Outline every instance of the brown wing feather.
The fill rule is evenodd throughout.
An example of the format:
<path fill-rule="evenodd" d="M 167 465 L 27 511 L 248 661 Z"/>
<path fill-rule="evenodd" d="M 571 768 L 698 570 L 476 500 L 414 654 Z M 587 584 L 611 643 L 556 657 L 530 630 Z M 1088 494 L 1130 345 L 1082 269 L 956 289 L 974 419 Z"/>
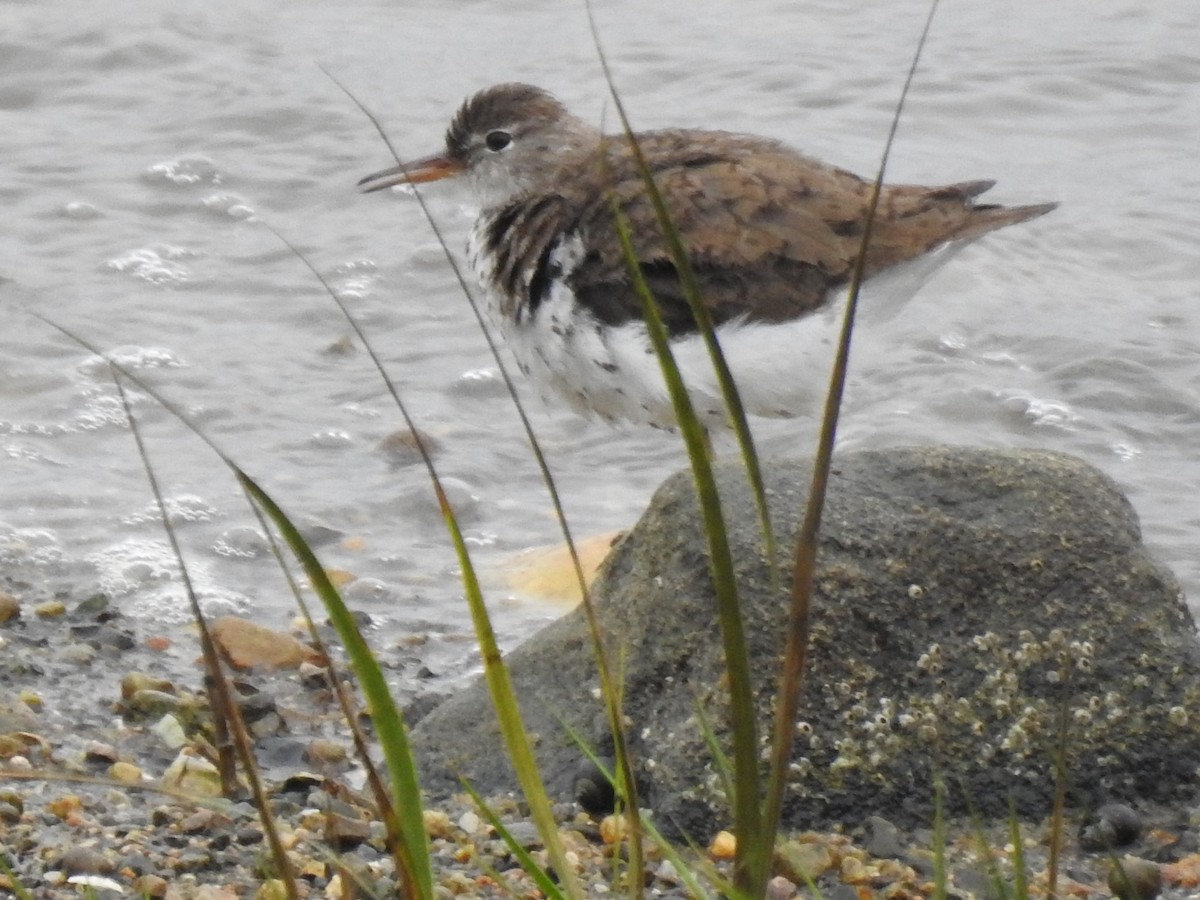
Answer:
<path fill-rule="evenodd" d="M 741 316 L 767 321 L 789 320 L 823 305 L 829 288 L 843 281 L 855 248 L 834 232 L 812 200 L 822 194 L 821 178 L 826 168 L 811 160 L 807 179 L 779 177 L 782 170 L 795 170 L 797 155 L 770 141 L 721 133 L 655 132 L 640 136 L 643 153 L 654 162 L 654 176 L 696 275 L 702 299 L 717 323 Z M 675 334 L 695 327 L 652 204 L 627 146 L 610 143 L 609 181 L 630 227 L 642 271 L 654 292 L 668 328 Z M 593 249 L 571 279 L 576 295 L 604 321 L 616 324 L 642 315 L 620 248 L 606 195 L 587 201 L 577 223 Z M 849 218 L 854 213 L 826 189 L 824 205 Z"/>
<path fill-rule="evenodd" d="M 871 185 L 854 174 L 801 155 L 771 140 L 720 132 L 666 131 L 640 134 L 639 141 L 691 263 L 704 302 L 717 324 L 738 317 L 761 321 L 785 321 L 808 313 L 825 304 L 831 290 L 847 283 L 860 246 Z M 596 155 L 567 162 L 555 183 L 564 186 L 549 208 L 545 198 L 519 201 L 507 224 L 544 244 L 560 233 L 579 232 L 589 251 L 568 277 L 576 296 L 602 322 L 615 325 L 641 318 L 641 306 L 620 249 L 609 198 L 597 185 L 608 184 L 628 221 L 641 270 L 653 290 L 668 329 L 675 334 L 695 329 L 653 207 L 629 147 L 620 137 L 606 140 L 607 163 Z M 884 187 L 866 263 L 867 276 L 923 254 L 948 240 L 971 240 L 988 231 L 1045 213 L 1054 205 L 1011 208 L 974 205 L 973 198 L 992 186 L 990 181 L 976 181 L 941 187 L 902 185 Z"/>

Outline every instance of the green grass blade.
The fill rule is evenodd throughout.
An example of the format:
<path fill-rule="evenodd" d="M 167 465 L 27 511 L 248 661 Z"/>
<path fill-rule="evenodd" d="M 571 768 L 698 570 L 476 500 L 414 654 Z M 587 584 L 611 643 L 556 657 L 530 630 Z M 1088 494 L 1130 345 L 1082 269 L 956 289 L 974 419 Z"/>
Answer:
<path fill-rule="evenodd" d="M 568 896 L 582 900 L 584 894 L 573 869 L 567 863 L 549 800 L 523 722 L 507 666 L 504 662 L 466 545 L 449 503 L 438 485 L 439 501 L 459 559 L 464 588 L 484 668 L 484 677 L 497 717 L 510 762 L 530 808 L 530 813 Z"/>
<path fill-rule="evenodd" d="M 1010 798 L 1009 826 L 1010 830 L 1010 841 L 1013 848 L 1012 857 L 1012 862 L 1014 869 L 1014 882 L 1013 895 L 1016 900 L 1030 900 L 1027 865 L 1025 857 L 1022 835 L 1014 801 Z"/>
<path fill-rule="evenodd" d="M 867 208 L 862 239 L 850 282 L 848 297 L 824 411 L 805 513 L 797 536 L 782 670 L 776 700 L 771 766 L 765 803 L 764 828 L 774 833 L 780 820 L 787 783 L 808 650 L 812 594 L 814 585 L 819 532 L 832 464 L 832 458 L 844 389 L 858 298 L 865 271 L 866 253 L 872 234 L 888 160 L 909 90 L 938 6 L 938 0 L 933 0 L 895 110 Z"/>
<path fill-rule="evenodd" d="M 945 818 L 945 782 L 939 774 L 935 779 L 935 810 L 933 836 L 934 868 L 934 888 L 931 900 L 947 900 L 947 863 L 946 856 L 947 828 Z"/>
<path fill-rule="evenodd" d="M 1063 847 L 1065 810 L 1068 781 L 1067 755 L 1070 733 L 1070 703 L 1072 692 L 1072 664 L 1066 661 L 1060 674 L 1062 697 L 1057 714 L 1056 737 L 1053 758 L 1055 777 L 1054 793 L 1050 825 L 1051 831 L 1047 870 L 1046 900 L 1056 900 L 1058 892 L 1058 876 Z"/>
<path fill-rule="evenodd" d="M 11 891 L 18 900 L 33 900 L 33 896 L 18 880 L 15 874 L 9 865 L 3 851 L 0 851 L 0 874 L 4 874 L 8 880 L 8 885 L 6 889 Z"/>
<path fill-rule="evenodd" d="M 222 789 L 226 797 L 238 791 L 236 763 L 240 762 L 258 812 L 272 857 L 290 900 L 299 900 L 295 872 L 283 847 L 257 767 L 251 741 L 224 670 L 205 616 L 201 608 L 153 466 L 118 370 L 110 364 L 110 372 L 161 518 L 164 530 L 176 561 L 193 618 L 199 630 L 206 673 L 206 685 L 211 693 L 210 702 L 218 743 Z"/>
<path fill-rule="evenodd" d="M 512 766 L 530 807 L 532 817 L 571 897 L 583 897 L 576 876 L 566 863 L 550 803 L 526 734 L 508 672 L 498 645 L 471 557 L 452 506 L 445 492 L 430 453 L 394 384 L 363 330 L 322 276 L 297 249 L 275 231 L 278 238 L 289 246 L 325 287 L 357 335 L 382 378 L 409 431 L 427 472 L 459 564 L 464 590 L 484 667 L 484 675 Z"/>
<path fill-rule="evenodd" d="M 281 548 L 261 509 L 247 492 L 245 496 L 294 599 L 304 618 L 310 641 L 320 656 L 326 660 L 326 679 L 330 692 L 334 697 L 350 732 L 355 754 L 365 773 L 368 786 L 384 825 L 389 847 L 400 847 L 402 839 L 394 807 L 377 765 L 369 753 L 367 739 L 359 722 L 349 686 L 342 678 L 333 655 L 328 648 L 284 556 Z"/>
<path fill-rule="evenodd" d="M 431 866 L 423 820 L 421 795 L 406 725 L 392 697 L 381 667 L 359 631 L 352 615 L 328 577 L 326 571 L 290 519 L 268 494 L 244 471 L 234 465 L 235 474 L 242 486 L 265 512 L 299 561 L 314 590 L 321 599 L 357 674 L 370 710 L 392 781 L 392 798 L 402 839 L 401 846 L 395 849 L 401 870 L 399 874 L 409 896 L 431 900 L 435 896 Z"/>
<path fill-rule="evenodd" d="M 627 799 L 632 818 L 631 827 L 635 832 L 640 828 L 636 785 L 611 669 L 605 652 L 603 638 L 580 557 L 569 526 L 562 501 L 545 455 L 491 331 L 471 290 L 421 192 L 412 184 L 413 193 L 471 309 L 523 428 L 562 532 L 580 592 L 582 606 L 588 626 L 607 718 L 621 773 L 621 793 Z M 280 235 L 275 232 L 311 270 L 343 313 L 360 339 L 396 402 L 401 406 L 398 395 L 386 371 L 367 338 L 338 295 L 303 255 Z M 322 66 L 322 70 L 370 121 L 398 164 L 402 162 L 381 122 L 351 91 Z M 635 860 L 640 861 L 640 847 L 634 851 Z"/>
<path fill-rule="evenodd" d="M 670 350 L 667 333 L 645 279 L 636 264 L 630 266 L 630 273 L 641 301 L 648 334 L 661 367 L 690 460 L 708 544 L 715 597 L 723 641 L 733 714 L 731 724 L 735 770 L 734 819 L 738 837 L 735 884 L 752 894 L 754 885 L 764 886 L 770 858 L 770 840 L 763 840 L 758 762 L 758 733 L 749 665 L 732 556 L 713 473 L 707 441 Z M 617 231 L 627 260 L 636 260 L 628 225 L 614 197 L 612 204 Z"/>
<path fill-rule="evenodd" d="M 687 863 L 669 841 L 665 840 L 649 818 L 643 817 L 642 822 L 645 833 L 658 847 L 665 857 L 670 860 L 681 880 L 693 897 L 708 897 L 712 895 L 703 888 L 696 876 L 693 866 Z M 615 777 L 613 773 L 596 754 L 594 750 L 575 729 L 563 722 L 563 726 L 571 739 L 585 756 L 592 762 L 605 778 L 615 785 Z M 729 897 L 736 892 L 732 885 L 722 885 L 722 892 Z M 711 874 L 716 876 L 715 869 Z"/>
<path fill-rule="evenodd" d="M 771 578 L 777 578 L 777 550 L 759 460 L 740 395 L 716 336 L 711 314 L 705 304 L 689 257 L 635 136 L 623 104 L 617 91 L 599 35 L 591 0 L 585 0 L 593 42 L 626 139 L 633 154 L 678 278 L 680 285 L 712 363 L 729 417 L 729 422 L 736 438 L 759 516 Z M 631 258 L 636 265 L 636 254 Z"/>
<path fill-rule="evenodd" d="M 566 896 L 547 871 L 537 864 L 530 853 L 520 844 L 469 781 L 460 778 L 461 783 L 483 816 L 496 831 L 522 867 L 533 879 L 545 897 L 555 900 L 566 900 Z"/>
<path fill-rule="evenodd" d="M 726 795 L 731 801 L 735 794 L 734 771 L 733 764 L 720 744 L 711 720 L 705 710 L 701 700 L 697 695 L 695 707 L 703 739 L 713 758 L 714 766 L 721 781 L 722 787 Z"/>

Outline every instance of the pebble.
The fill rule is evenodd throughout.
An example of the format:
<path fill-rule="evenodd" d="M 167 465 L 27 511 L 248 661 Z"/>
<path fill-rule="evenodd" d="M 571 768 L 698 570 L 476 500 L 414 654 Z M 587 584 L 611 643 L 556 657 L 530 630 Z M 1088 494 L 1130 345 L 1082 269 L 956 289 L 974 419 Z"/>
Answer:
<path fill-rule="evenodd" d="M 879 816 L 869 816 L 864 822 L 865 837 L 862 847 L 873 856 L 880 858 L 902 859 L 905 854 L 905 848 L 898 828 L 887 820 Z"/>
<path fill-rule="evenodd" d="M 162 746 L 172 750 L 180 750 L 188 741 L 182 725 L 174 715 L 166 713 L 149 730 L 157 737 Z"/>
<path fill-rule="evenodd" d="M 106 874 L 115 870 L 115 864 L 101 853 L 91 847 L 80 845 L 74 845 L 65 851 L 59 861 L 62 870 L 69 874 Z"/>
<path fill-rule="evenodd" d="M 219 813 L 173 797 L 110 786 L 78 792 L 12 778 L 0 785 L 0 842 L 15 865 L 13 880 L 39 896 L 83 896 L 88 889 L 67 879 L 107 879 L 121 886 L 125 895 L 163 900 L 277 900 L 287 896 L 281 881 L 273 880 L 257 815 L 247 803 L 219 801 Z M 13 638 L 0 654 L 14 697 L 30 690 L 43 695 L 55 721 L 68 723 L 69 740 L 44 712 L 2 732 L 13 735 L 15 756 L 0 762 L 6 769 L 31 768 L 28 753 L 40 767 L 89 755 L 116 779 L 124 771 L 132 784 L 160 771 L 175 756 L 181 778 L 217 779 L 211 762 L 186 750 L 186 733 L 207 722 L 207 703 L 186 693 L 199 678 L 180 674 L 177 685 L 157 671 L 166 661 L 151 657 L 141 641 L 122 661 L 155 674 L 107 672 L 94 664 L 96 696 L 77 698 L 80 670 L 71 669 L 65 696 L 57 677 L 70 640 L 41 639 L 64 629 L 61 622 L 32 617 L 29 597 L 22 620 L 0 628 L 0 639 Z M 295 671 L 240 676 L 267 720 L 283 709 L 293 730 L 287 745 L 276 738 L 258 742 L 260 761 L 285 846 L 304 877 L 298 887 L 304 900 L 338 897 L 337 869 L 323 845 L 327 826 L 335 844 L 348 848 L 339 861 L 381 896 L 398 896 L 394 865 L 386 851 L 382 823 L 360 817 L 359 772 L 334 777 L 316 761 L 345 759 L 346 729 L 329 725 L 327 686 L 315 662 L 303 670 L 314 686 L 305 685 Z M 886 817 L 859 817 L 863 824 L 859 845 L 848 835 L 783 835 L 766 897 L 785 900 L 808 893 L 801 872 L 816 876 L 824 900 L 915 900 L 929 894 L 929 885 L 904 864 L 930 852 L 930 832 L 896 829 Z M 1198 826 L 1184 824 L 1148 829 L 1131 806 L 1113 803 L 1076 827 L 1108 829 L 1112 839 L 1142 840 L 1137 852 L 1163 862 L 1126 858 L 1132 891 L 1109 879 L 1107 852 L 1080 855 L 1075 844 L 1060 869 L 1076 880 L 1060 885 L 1060 896 L 1103 897 L 1107 888 L 1124 900 L 1184 897 L 1200 877 Z M 534 896 L 535 887 L 466 797 L 443 800 L 423 814 L 434 857 L 435 895 L 450 900 L 506 897 L 486 873 L 487 867 L 499 868 L 521 896 Z M 598 824 L 569 802 L 555 804 L 572 867 L 580 873 L 587 897 L 621 896 L 622 889 L 612 887 L 613 867 L 625 859 L 626 842 L 604 845 Z M 948 848 L 952 895 L 966 896 L 976 840 L 971 826 L 961 823 Z M 681 900 L 688 892 L 675 864 L 650 851 L 646 895 Z M 496 801 L 494 809 L 517 840 L 543 859 L 546 854 L 526 809 L 510 799 Z M 728 831 L 713 842 L 712 856 L 679 847 L 692 875 L 713 869 L 727 878 L 736 841 Z M 1045 846 L 1031 827 L 1026 859 L 1031 871 L 1045 871 Z M 1007 824 L 986 835 L 997 855 L 1005 858 Z M 166 716 L 177 747 L 169 752 L 154 731 Z M 23 656 L 29 629 L 44 629 L 34 655 Z M 284 783 L 303 766 L 306 748 L 318 773 Z M 124 717 L 116 720 L 104 710 L 119 690 Z M 181 657 L 195 637 L 182 630 L 175 636 Z M 1172 819 L 1156 814 L 1152 821 L 1187 823 L 1187 811 L 1175 811 Z M 157 714 L 133 715 L 135 696 Z M 803 868 L 784 869 L 783 857 L 802 860 Z M 0 896 L 13 884 L 0 872 Z M 624 824 L 615 818 L 609 827 L 620 834 Z M 117 896 L 97 885 L 96 897 Z M 1173 834 L 1150 846 L 1155 834 Z"/>
<path fill-rule="evenodd" d="M 66 605 L 61 601 L 54 600 L 41 603 L 34 606 L 33 611 L 36 616 L 43 619 L 56 618 L 63 616 L 66 612 Z"/>
<path fill-rule="evenodd" d="M 1127 846 L 1136 841 L 1142 829 L 1141 816 L 1131 807 L 1125 804 L 1111 803 L 1102 806 L 1081 824 L 1079 832 L 1080 845 L 1084 850 L 1097 851 L 1108 850 Z"/>
<path fill-rule="evenodd" d="M 224 616 L 211 623 L 212 637 L 232 665 L 240 669 L 251 669 L 259 667 L 269 669 L 298 668 L 305 661 L 318 665 L 324 662 L 317 652 L 291 635 L 235 616 Z"/>
<path fill-rule="evenodd" d="M 345 745 L 339 742 L 317 737 L 311 741 L 305 750 L 305 761 L 314 764 L 338 764 L 345 763 L 349 757 Z"/>
<path fill-rule="evenodd" d="M 114 780 L 123 784 L 137 785 L 141 783 L 143 779 L 143 772 L 138 766 L 127 762 L 119 761 L 112 764 L 107 771 L 108 776 Z"/>
<path fill-rule="evenodd" d="M 0 591 L 0 624 L 5 623 L 20 616 L 21 605 L 17 598 L 7 593 Z"/>
<path fill-rule="evenodd" d="M 1163 884 L 1162 871 L 1158 865 L 1150 861 L 1126 855 L 1119 863 L 1111 866 L 1107 880 L 1110 890 L 1121 900 L 1152 900 L 1161 892 Z"/>
<path fill-rule="evenodd" d="M 717 833 L 709 847 L 709 852 L 715 859 L 732 859 L 736 852 L 736 838 L 731 832 L 723 830 Z"/>
<path fill-rule="evenodd" d="M 813 842 L 786 841 L 777 846 L 774 857 L 774 872 L 797 884 L 806 884 L 810 881 L 815 881 L 834 866 L 834 860 L 828 849 L 821 844 Z"/>

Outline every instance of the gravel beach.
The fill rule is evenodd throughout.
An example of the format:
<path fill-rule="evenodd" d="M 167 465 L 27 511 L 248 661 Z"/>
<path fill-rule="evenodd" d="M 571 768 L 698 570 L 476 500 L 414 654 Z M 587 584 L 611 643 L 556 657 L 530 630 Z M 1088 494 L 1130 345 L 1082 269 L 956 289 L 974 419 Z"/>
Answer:
<path fill-rule="evenodd" d="M 0 895 L 50 898 L 93 895 L 192 898 L 283 898 L 256 811 L 248 801 L 184 795 L 211 792 L 214 775 L 200 735 L 207 715 L 195 635 L 157 636 L 111 609 L 104 598 L 36 598 L 24 585 L 13 585 L 0 606 L 9 616 L 0 629 L 0 847 L 8 872 L 0 875 Z M 236 681 L 281 832 L 297 875 L 301 897 L 399 896 L 382 826 L 362 792 L 362 771 L 348 756 L 351 744 L 320 673 L 310 661 L 301 668 L 245 672 Z M 881 816 L 869 816 L 841 831 L 781 835 L 770 896 L 813 895 L 805 876 L 832 900 L 929 896 L 934 891 L 934 835 L 931 828 L 902 831 Z M 1115 806 L 1067 820 L 1059 888 L 1076 897 L 1109 897 L 1110 858 L 1127 854 L 1146 861 L 1128 865 L 1143 876 L 1132 896 L 1192 897 L 1200 883 L 1200 835 L 1193 810 Z M 453 797 L 425 811 L 439 897 L 542 896 L 467 797 Z M 570 801 L 555 806 L 564 840 L 590 897 L 621 891 L 612 874 L 623 845 L 606 841 L 613 827 L 594 820 Z M 946 848 L 952 895 L 983 898 L 996 893 L 977 830 L 968 823 L 950 823 Z M 692 896 L 674 865 L 650 847 L 645 881 L 647 897 Z M 1021 823 L 1022 851 L 1033 884 L 1045 879 L 1050 830 L 1045 821 Z M 698 870 L 728 871 L 728 822 L 715 822 L 704 851 L 681 851 Z M 502 796 L 491 803 L 518 841 L 539 856 L 541 844 L 521 802 Z M 1003 883 L 1014 884 L 1014 855 L 1007 823 L 989 823 L 981 829 Z"/>

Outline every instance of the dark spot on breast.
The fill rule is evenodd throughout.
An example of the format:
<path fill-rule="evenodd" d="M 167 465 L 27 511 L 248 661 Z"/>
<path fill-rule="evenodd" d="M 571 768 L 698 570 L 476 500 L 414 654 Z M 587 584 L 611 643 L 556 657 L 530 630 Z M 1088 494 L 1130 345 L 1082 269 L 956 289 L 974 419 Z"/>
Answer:
<path fill-rule="evenodd" d="M 561 265 L 552 259 L 553 254 L 560 242 L 555 239 L 545 247 L 539 257 L 532 276 L 529 282 L 528 295 L 528 308 L 531 313 L 535 312 L 543 300 L 548 297 L 554 280 L 561 278 L 562 274 Z M 556 324 L 555 331 L 560 332 Z"/>
<path fill-rule="evenodd" d="M 488 225 L 486 235 L 487 252 L 496 253 L 507 239 L 509 231 L 521 214 L 522 208 L 521 204 L 512 204 L 500 212 Z"/>

